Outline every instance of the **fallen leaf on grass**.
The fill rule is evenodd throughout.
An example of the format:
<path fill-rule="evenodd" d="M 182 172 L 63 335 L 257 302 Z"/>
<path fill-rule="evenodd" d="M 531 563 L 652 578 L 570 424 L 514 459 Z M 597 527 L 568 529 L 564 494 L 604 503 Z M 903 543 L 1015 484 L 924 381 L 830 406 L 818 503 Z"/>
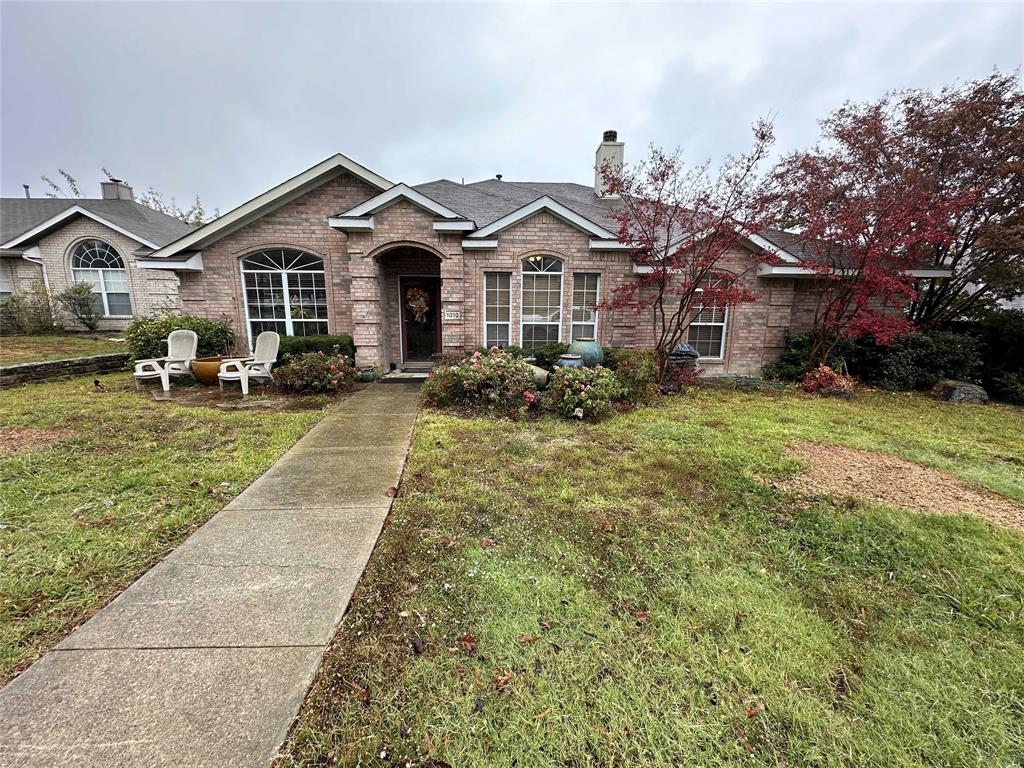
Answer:
<path fill-rule="evenodd" d="M 477 639 L 473 635 L 465 634 L 457 638 L 462 647 L 471 652 L 475 649 L 478 643 Z"/>
<path fill-rule="evenodd" d="M 416 655 L 422 654 L 425 648 L 425 644 L 423 640 L 419 635 L 415 635 L 412 640 L 411 644 L 413 651 Z"/>
<path fill-rule="evenodd" d="M 745 709 L 745 713 L 748 718 L 753 718 L 765 710 L 765 705 L 761 702 L 757 702 L 750 706 Z"/>
<path fill-rule="evenodd" d="M 488 536 L 481 539 L 481 548 L 488 548 L 492 546 L 496 543 L 496 539 L 492 536 Z"/>
<path fill-rule="evenodd" d="M 512 680 L 515 674 L 512 672 L 498 676 L 501 671 L 496 669 L 492 672 L 497 676 L 495 682 L 495 689 L 500 690 Z"/>
<path fill-rule="evenodd" d="M 538 624 L 543 630 L 548 631 L 552 629 L 557 622 L 550 620 L 546 620 L 538 618 Z"/>
<path fill-rule="evenodd" d="M 534 716 L 534 719 L 542 719 L 547 717 L 551 712 L 551 708 L 549 708 Z"/>
<path fill-rule="evenodd" d="M 386 489 L 386 495 L 390 498 L 394 498 L 398 493 L 398 489 L 393 486 Z"/>
<path fill-rule="evenodd" d="M 531 643 L 537 641 L 539 638 L 539 636 L 533 635 L 528 635 L 522 634 L 517 636 L 517 640 L 522 643 Z"/>
<path fill-rule="evenodd" d="M 365 705 L 369 705 L 369 693 L 368 689 L 350 681 L 348 684 L 354 691 L 361 702 Z"/>

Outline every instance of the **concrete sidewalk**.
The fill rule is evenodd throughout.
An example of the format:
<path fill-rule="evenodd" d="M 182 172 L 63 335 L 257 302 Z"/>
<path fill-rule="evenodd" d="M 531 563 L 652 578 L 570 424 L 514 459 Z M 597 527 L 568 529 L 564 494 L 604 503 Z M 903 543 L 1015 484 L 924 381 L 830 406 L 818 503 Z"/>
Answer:
<path fill-rule="evenodd" d="M 399 482 L 419 401 L 418 385 L 374 385 L 338 405 L 266 473 L 171 554 L 0 692 L 0 766 L 149 767 L 266 766 L 284 739 L 378 537 L 391 502 L 386 490 Z"/>

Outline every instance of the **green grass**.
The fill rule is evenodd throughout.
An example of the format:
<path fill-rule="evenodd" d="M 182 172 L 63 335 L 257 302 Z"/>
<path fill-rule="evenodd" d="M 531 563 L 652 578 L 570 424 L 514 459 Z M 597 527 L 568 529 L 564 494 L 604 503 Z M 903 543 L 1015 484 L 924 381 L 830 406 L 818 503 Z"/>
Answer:
<path fill-rule="evenodd" d="M 547 420 L 522 424 L 421 414 L 401 494 L 280 763 L 284 766 L 447 764 L 454 766 L 1020 766 L 1024 757 L 1024 536 L 976 518 L 917 514 L 841 499 L 799 500 L 762 482 L 800 469 L 784 452 L 788 443 L 806 439 L 892 452 L 1024 501 L 1024 411 L 1003 407 L 950 406 L 912 395 L 862 394 L 852 402 L 812 399 L 793 392 L 702 391 L 594 426 Z"/>
<path fill-rule="evenodd" d="M 12 336 L 6 335 L 0 338 L 0 365 L 9 365 L 123 352 L 128 352 L 124 342 L 112 341 L 113 333 L 104 335 L 100 334 L 95 338 L 85 334 L 46 335 L 34 336 Z"/>
<path fill-rule="evenodd" d="M 104 390 L 94 388 L 92 377 L 7 389 L 0 393 L 0 427 L 69 428 L 77 433 L 45 449 L 0 456 L 0 680 L 24 666 L 118 593 L 263 472 L 323 414 L 319 410 L 285 413 L 256 409 L 228 411 L 155 401 L 146 393 L 135 393 L 125 373 L 100 377 Z"/>

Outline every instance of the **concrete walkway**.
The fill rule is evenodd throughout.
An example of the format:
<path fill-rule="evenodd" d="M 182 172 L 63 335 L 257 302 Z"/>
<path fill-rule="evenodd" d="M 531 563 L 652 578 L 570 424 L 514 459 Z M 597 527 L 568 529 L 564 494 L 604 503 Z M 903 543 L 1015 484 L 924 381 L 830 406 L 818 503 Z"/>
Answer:
<path fill-rule="evenodd" d="M 258 480 L 164 560 L 0 692 L 0 766 L 148 767 L 266 766 L 283 741 L 374 546 L 390 506 L 387 488 L 397 485 L 408 448 L 419 397 L 417 385 L 374 385 L 338 405 Z"/>

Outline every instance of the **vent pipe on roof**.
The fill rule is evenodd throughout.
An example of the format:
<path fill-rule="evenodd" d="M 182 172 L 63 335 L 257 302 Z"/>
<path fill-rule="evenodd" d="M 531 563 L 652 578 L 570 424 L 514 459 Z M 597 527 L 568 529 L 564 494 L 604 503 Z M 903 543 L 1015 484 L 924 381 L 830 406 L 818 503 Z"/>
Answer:
<path fill-rule="evenodd" d="M 607 198 L 618 196 L 607 192 L 602 171 L 606 165 L 612 169 L 617 170 L 622 168 L 624 161 L 624 143 L 617 140 L 617 130 L 608 130 L 603 133 L 602 141 L 597 148 L 595 159 L 595 180 L 594 185 L 595 193 L 598 197 Z"/>
<path fill-rule="evenodd" d="M 111 178 L 101 183 L 101 191 L 103 199 L 135 200 L 132 187 L 122 180 L 115 178 Z"/>
<path fill-rule="evenodd" d="M 25 198 L 30 199 L 31 197 L 30 190 L 30 186 L 27 184 L 23 184 L 23 186 Z"/>

